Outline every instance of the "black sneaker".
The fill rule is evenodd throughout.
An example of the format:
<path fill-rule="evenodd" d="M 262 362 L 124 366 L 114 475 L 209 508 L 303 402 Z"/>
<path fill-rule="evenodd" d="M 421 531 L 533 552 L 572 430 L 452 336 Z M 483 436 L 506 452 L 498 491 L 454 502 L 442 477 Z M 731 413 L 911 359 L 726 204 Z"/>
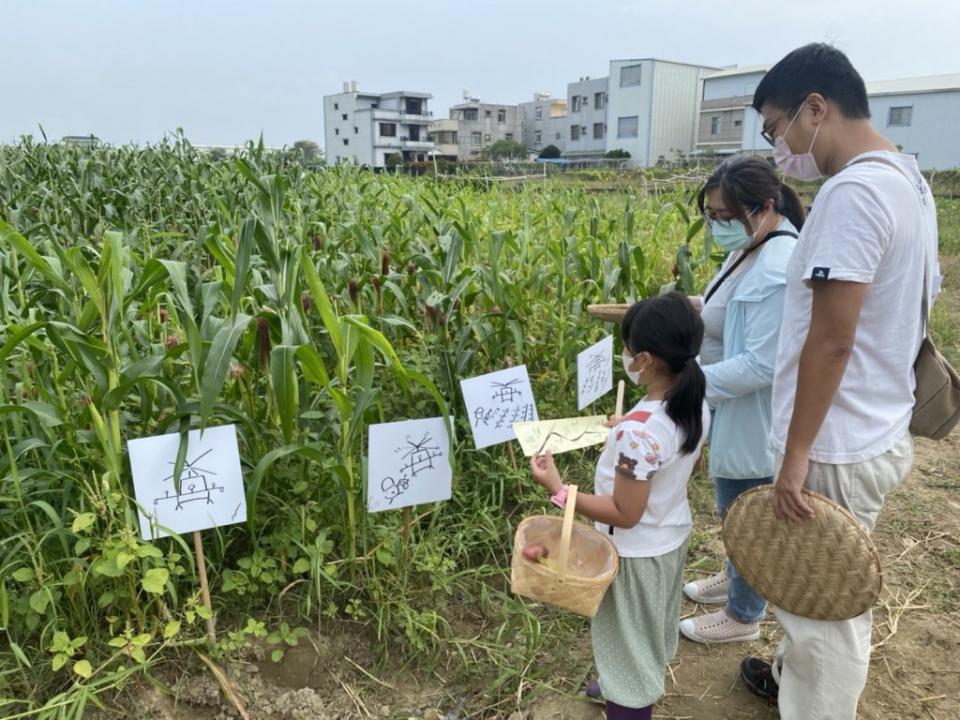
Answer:
<path fill-rule="evenodd" d="M 752 657 L 745 657 L 742 661 L 740 667 L 740 676 L 746 686 L 751 692 L 773 704 L 777 704 L 779 687 L 773 676 L 771 664 L 758 658 Z"/>

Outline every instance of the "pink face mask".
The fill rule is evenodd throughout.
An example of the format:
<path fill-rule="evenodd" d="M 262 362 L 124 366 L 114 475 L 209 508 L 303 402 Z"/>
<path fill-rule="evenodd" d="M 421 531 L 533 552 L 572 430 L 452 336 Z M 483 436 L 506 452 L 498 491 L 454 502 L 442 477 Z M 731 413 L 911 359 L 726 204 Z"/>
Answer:
<path fill-rule="evenodd" d="M 783 172 L 785 176 L 802 181 L 811 181 L 819 179 L 822 174 L 817 166 L 816 161 L 811 151 L 819 131 L 819 123 L 816 127 L 808 152 L 800 154 L 792 153 L 784 138 L 804 107 L 803 103 L 783 134 L 777 137 L 773 152 L 773 157 L 777 165 Z"/>

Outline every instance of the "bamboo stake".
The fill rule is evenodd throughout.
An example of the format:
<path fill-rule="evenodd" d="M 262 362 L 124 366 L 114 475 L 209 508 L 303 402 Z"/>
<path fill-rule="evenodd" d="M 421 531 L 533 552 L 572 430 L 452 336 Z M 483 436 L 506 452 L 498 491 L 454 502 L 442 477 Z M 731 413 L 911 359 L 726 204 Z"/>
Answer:
<path fill-rule="evenodd" d="M 203 603 L 210 615 L 206 621 L 207 627 L 207 634 L 208 640 L 211 646 L 215 645 L 216 641 L 216 631 L 206 570 L 205 558 L 200 531 L 193 531 L 193 538 L 202 598 Z"/>

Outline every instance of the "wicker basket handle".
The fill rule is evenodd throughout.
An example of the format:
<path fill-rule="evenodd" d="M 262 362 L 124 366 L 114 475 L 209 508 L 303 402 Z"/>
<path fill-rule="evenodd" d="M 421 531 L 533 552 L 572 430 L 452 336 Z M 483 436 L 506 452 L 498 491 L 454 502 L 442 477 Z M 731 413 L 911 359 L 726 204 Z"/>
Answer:
<path fill-rule="evenodd" d="M 570 546 L 575 512 L 575 508 L 578 489 L 576 485 L 572 484 L 568 486 L 568 492 L 564 510 L 563 522 L 561 535 L 558 574 L 558 582 L 564 582 L 567 572 Z"/>

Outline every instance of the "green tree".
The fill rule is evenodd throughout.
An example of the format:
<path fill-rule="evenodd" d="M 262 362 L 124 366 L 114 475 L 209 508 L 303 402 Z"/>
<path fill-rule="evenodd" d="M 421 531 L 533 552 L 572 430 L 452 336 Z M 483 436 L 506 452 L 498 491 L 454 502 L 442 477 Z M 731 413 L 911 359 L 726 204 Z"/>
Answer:
<path fill-rule="evenodd" d="M 557 146 L 550 144 L 542 149 L 539 154 L 539 159 L 556 159 L 561 157 L 561 151 Z"/>
<path fill-rule="evenodd" d="M 483 150 L 482 155 L 483 158 L 492 160 L 514 158 L 522 159 L 527 157 L 529 152 L 525 145 L 512 140 L 507 140 L 499 140 Z"/>

